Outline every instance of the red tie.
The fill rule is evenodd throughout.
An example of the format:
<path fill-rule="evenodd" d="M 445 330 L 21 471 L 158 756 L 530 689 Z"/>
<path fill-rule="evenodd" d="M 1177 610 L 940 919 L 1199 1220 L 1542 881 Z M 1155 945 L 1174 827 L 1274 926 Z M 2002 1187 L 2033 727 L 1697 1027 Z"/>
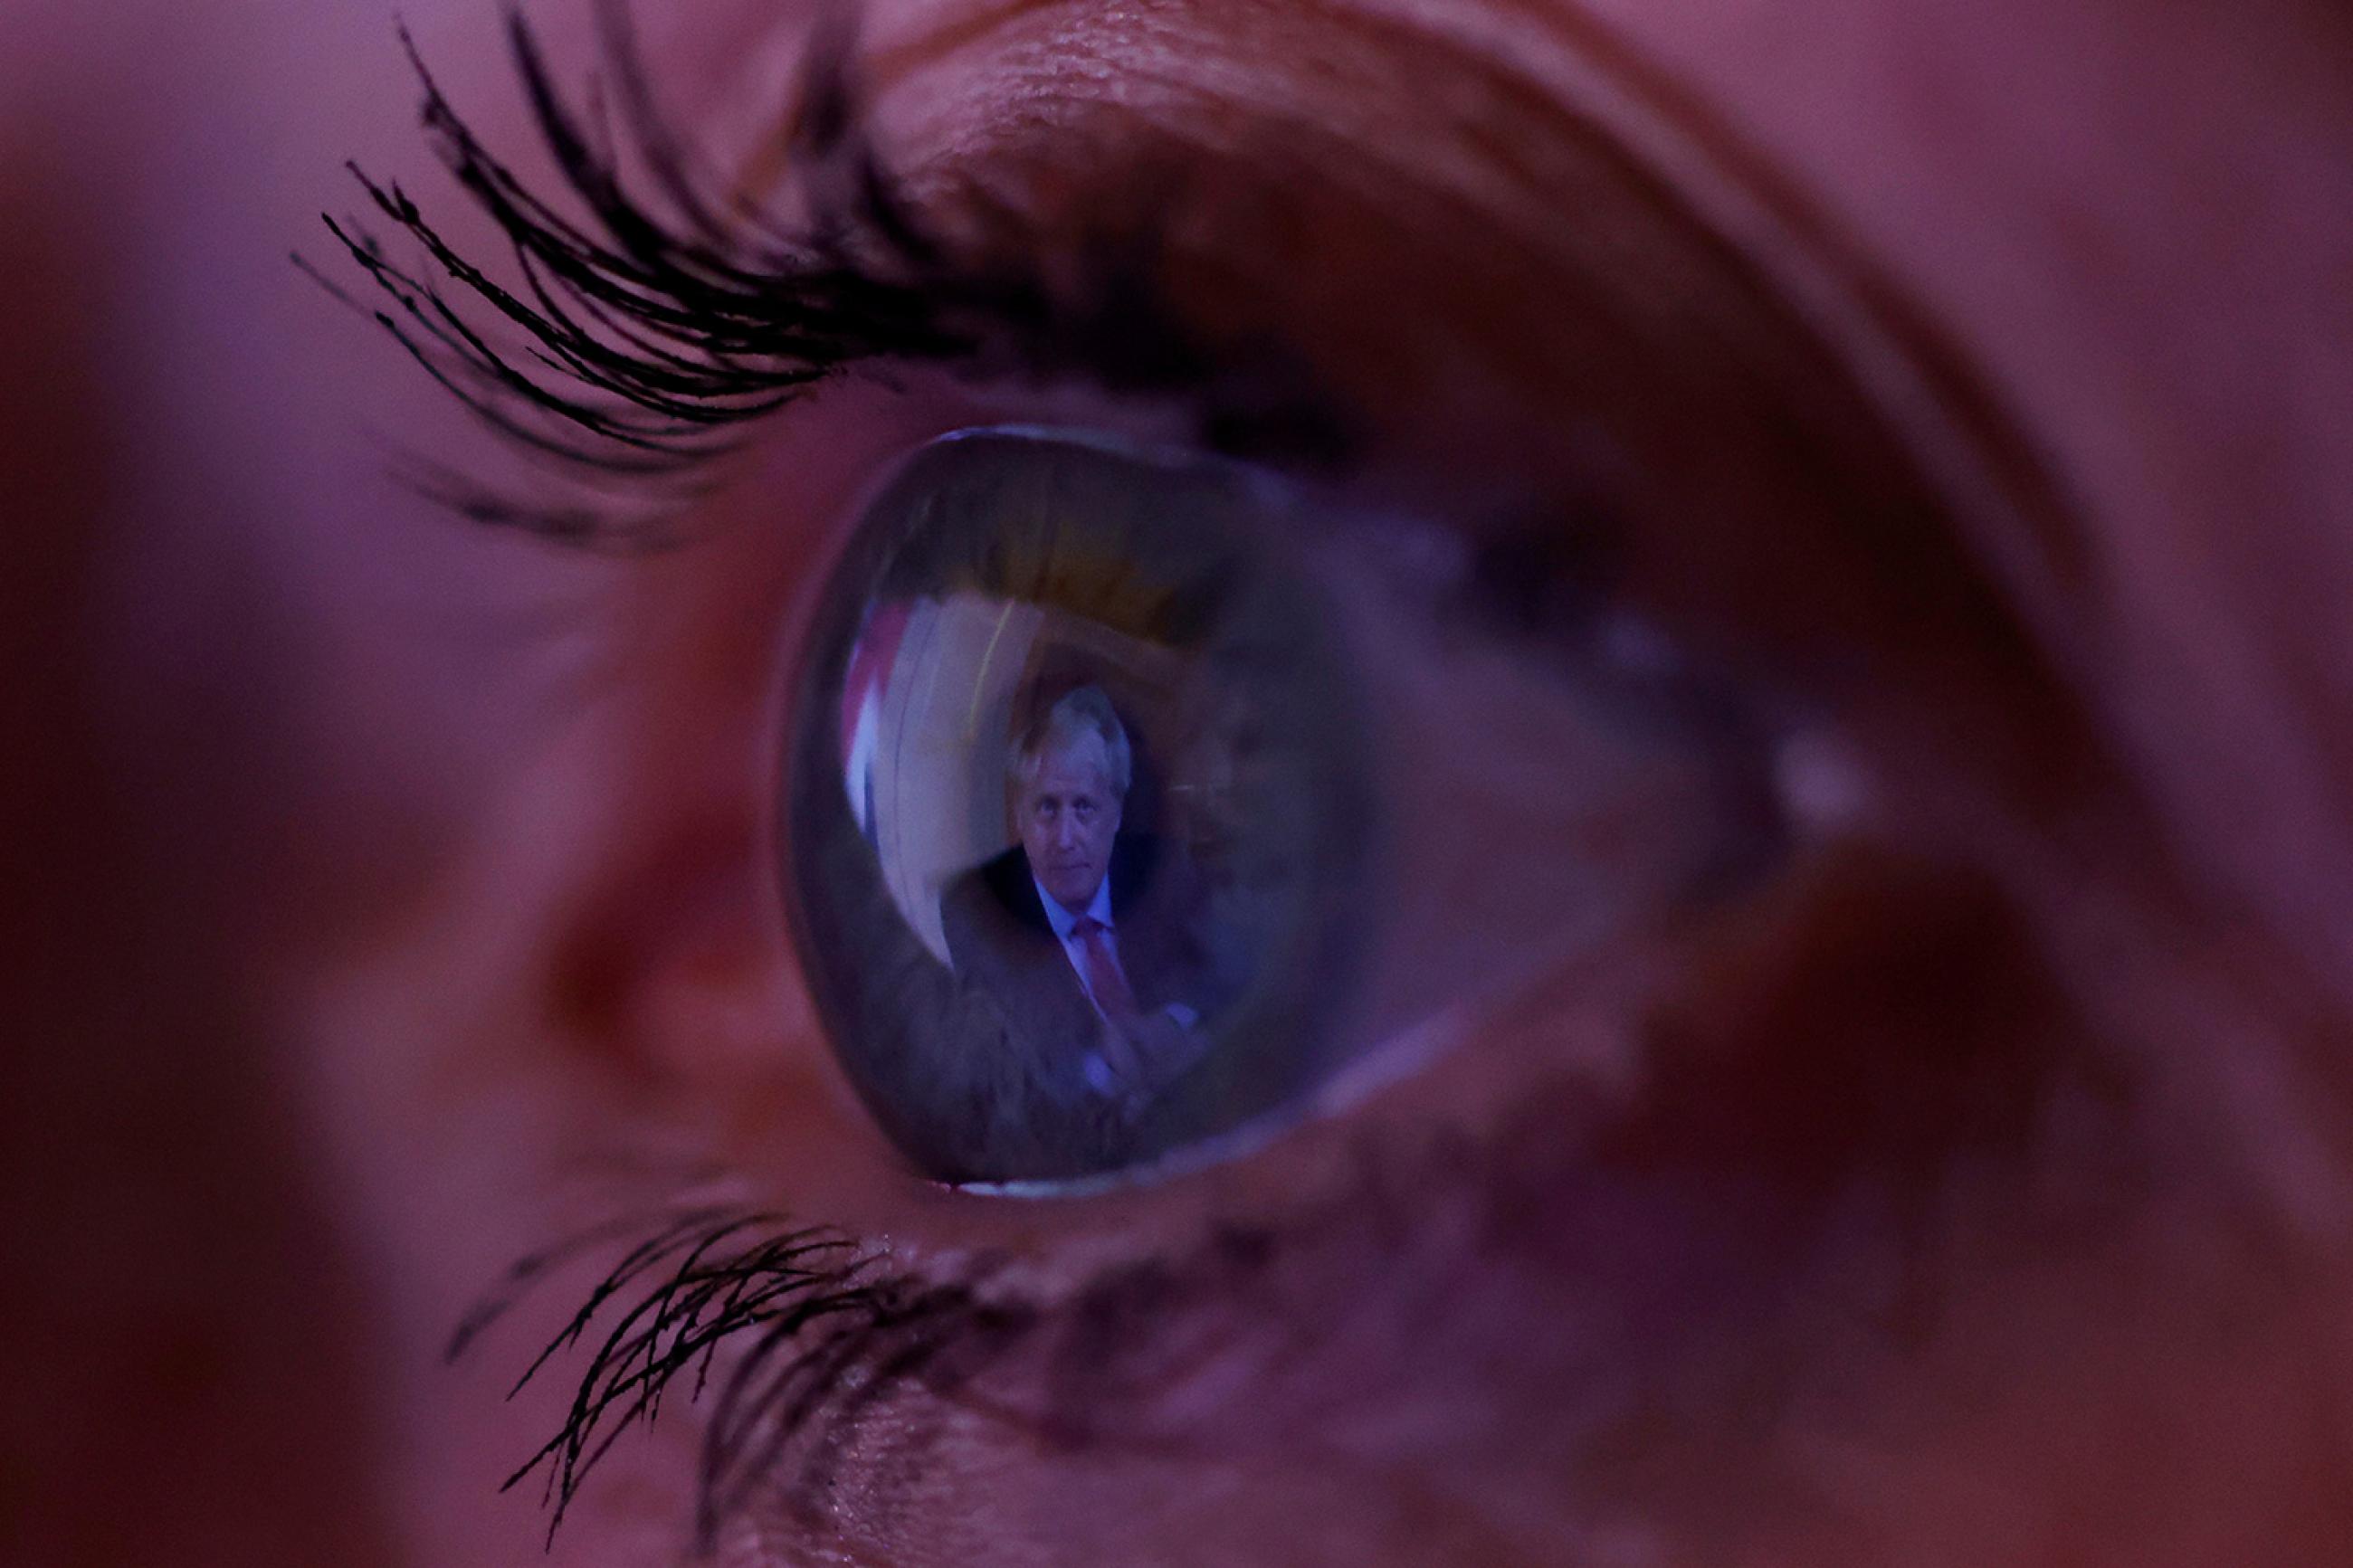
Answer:
<path fill-rule="evenodd" d="M 1072 922 L 1071 932 L 1081 940 L 1083 974 L 1094 1001 L 1108 1020 L 1117 1026 L 1134 1023 L 1141 1011 L 1110 947 L 1108 926 L 1090 916 L 1082 916 Z"/>

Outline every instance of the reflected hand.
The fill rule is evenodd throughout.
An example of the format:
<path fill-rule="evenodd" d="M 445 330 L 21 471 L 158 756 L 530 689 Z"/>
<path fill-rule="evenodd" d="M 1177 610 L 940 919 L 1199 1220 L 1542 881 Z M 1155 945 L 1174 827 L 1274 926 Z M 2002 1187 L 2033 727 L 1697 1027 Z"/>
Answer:
<path fill-rule="evenodd" d="M 1128 1092 L 1124 1103 L 1128 1119 L 1134 1121 L 1160 1091 L 1197 1064 L 1207 1052 L 1210 1042 L 1206 1033 L 1182 1016 L 1180 1008 L 1173 1005 L 1140 1017 L 1126 1026 L 1121 1047 L 1134 1058 L 1135 1070 L 1130 1081 L 1137 1086 Z"/>

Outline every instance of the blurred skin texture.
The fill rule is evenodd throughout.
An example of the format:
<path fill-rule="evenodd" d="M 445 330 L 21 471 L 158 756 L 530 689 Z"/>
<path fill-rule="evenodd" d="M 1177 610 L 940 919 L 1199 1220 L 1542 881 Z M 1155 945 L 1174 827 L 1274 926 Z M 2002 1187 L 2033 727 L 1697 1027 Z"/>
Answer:
<path fill-rule="evenodd" d="M 920 1462 L 846 1471 L 815 1555 L 790 1509 L 755 1510 L 724 1539 L 727 1563 L 2322 1564 L 2353 1541 L 2353 25 L 2334 3 L 2198 0 L 1503 0 L 874 6 L 882 142 L 935 170 L 1006 146 L 1099 162 L 1123 113 L 1202 145 L 1250 148 L 1261 123 L 1309 125 L 1410 163 L 1415 176 L 1281 237 L 1282 279 L 1250 295 L 1335 380 L 1382 378 L 1362 323 L 1396 324 L 1412 378 L 1357 388 L 1417 496 L 1511 466 L 1540 489 L 1548 433 L 1595 391 L 1548 353 L 1583 295 L 1546 281 L 1540 142 L 1480 135 L 1498 94 L 1521 119 L 1636 144 L 1816 324 L 1957 492 L 2002 465 L 1939 460 L 1938 430 L 1994 426 L 2042 512 L 1958 494 L 1922 565 L 1988 584 L 2023 647 L 1994 658 L 1949 624 L 1858 613 L 1800 663 L 1868 781 L 1870 846 L 1817 847 L 1731 917 L 1653 940 L 1496 1011 L 1404 1085 L 1215 1173 L 1145 1193 L 1013 1206 L 932 1191 L 901 1173 L 836 1079 L 782 941 L 767 855 L 780 652 L 851 498 L 907 446 L 975 419 L 1038 416 L 1018 393 L 849 379 L 783 416 L 707 507 L 708 543 L 644 563 L 594 562 L 468 529 L 385 479 L 388 445 L 477 449 L 425 377 L 289 268 L 354 156 L 425 195 L 461 244 L 485 238 L 430 166 L 387 15 L 370 5 L 16 2 L 1 20 L 0 769 L 11 1040 L 0 1061 L 0 1230 L 10 1372 L 0 1406 L 0 1559 L 17 1564 L 640 1564 L 679 1561 L 691 1535 L 691 1417 L 625 1439 L 542 1559 L 540 1515 L 494 1486 L 561 1418 L 561 1384 L 501 1395 L 575 1296 L 554 1286 L 454 1369 L 439 1349 L 486 1281 L 569 1227 L 698 1180 L 846 1227 L 915 1268 L 981 1246 L 1018 1258 L 1039 1300 L 1106 1261 L 1180 1252 L 1213 1216 L 1334 1213 L 1367 1145 L 1409 1152 L 1445 1127 L 1514 1221 L 1463 1232 L 1452 1186 L 1391 1194 L 1377 1256 L 1343 1223 L 1283 1265 L 1298 1311 L 1326 1330 L 1275 1377 L 1077 1443 L 973 1417 L 906 1428 Z M 1887 1062 L 2098 1062 L 1978 1140 L 1948 1139 L 1902 1223 L 1823 1176 L 1901 1160 L 1844 1146 Z M 788 93 L 797 29 L 773 6 L 711 0 L 648 18 L 652 58 L 696 130 L 742 147 Z M 1582 1133 L 1568 1069 L 1633 1037 L 1706 1064 L 1691 1114 L 1626 1150 Z M 418 0 L 404 8 L 423 50 L 495 145 L 536 166 L 491 5 Z M 1699 586 L 1678 629 L 1737 655 L 1737 596 Z M 534 8 L 564 66 L 587 62 L 584 16 Z M 1526 261 L 1509 284 L 1447 285 L 1504 250 Z M 1598 1169 L 1646 1172 L 1639 1203 L 1579 1184 Z M 1008 201 L 1052 206 L 1034 154 Z M 1785 552 L 1830 580 L 1841 560 L 1793 537 Z"/>

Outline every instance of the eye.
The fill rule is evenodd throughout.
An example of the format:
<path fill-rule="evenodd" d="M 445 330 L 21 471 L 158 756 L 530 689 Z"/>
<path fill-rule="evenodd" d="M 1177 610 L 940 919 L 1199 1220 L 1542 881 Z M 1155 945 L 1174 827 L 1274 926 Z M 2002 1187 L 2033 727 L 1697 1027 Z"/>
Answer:
<path fill-rule="evenodd" d="M 791 715 L 781 873 L 807 969 L 844 1072 L 907 1161 L 932 1177 L 961 1183 L 1052 1183 L 1189 1164 L 1346 1099 L 1355 1085 L 1398 1071 L 1458 1014 L 1630 927 L 1668 917 L 1768 859 L 1778 838 L 1765 747 L 1653 634 L 1597 603 L 1567 567 L 1516 542 L 1316 502 L 1255 470 L 1024 430 L 964 432 L 918 451 L 869 503 L 819 605 Z"/>
<path fill-rule="evenodd" d="M 811 1500 L 806 1522 L 909 1542 L 915 1556 L 1002 1528 L 1015 1561 L 1044 1518 L 1069 1561 L 1149 1558 L 1169 1520 L 1099 1463 L 1107 1448 L 1248 1472 L 1308 1455 L 1309 1490 L 1274 1480 L 1235 1527 L 1279 1556 L 1316 1528 L 1306 1504 L 1406 1479 L 1400 1498 L 1567 1497 L 1589 1442 L 1600 1488 L 1669 1522 L 1725 1490 L 1779 1500 L 1788 1478 L 1721 1458 L 1764 1426 L 1755 1368 L 1798 1403 L 1852 1387 L 1837 1353 L 1938 1237 L 1949 1178 L 2007 1203 L 2009 1173 L 2050 1173 L 2039 1117 L 2077 1030 L 1989 867 L 2023 864 L 2000 801 L 2081 799 L 2076 717 L 1883 419 L 1838 362 L 1746 239 L 1732 244 L 1621 149 L 1528 161 L 1535 210 L 1575 240 L 1538 271 L 1514 227 L 1406 201 L 1413 180 L 1349 151 L 1414 143 L 1393 114 L 1372 138 L 1270 138 L 1271 160 L 1211 188 L 1276 192 L 1296 250 L 1244 224 L 1199 234 L 1229 286 L 1198 299 L 1184 247 L 1085 243 L 1077 291 L 1050 286 L 1071 240 L 1033 213 L 1009 268 L 989 247 L 904 244 L 908 210 L 891 199 L 847 210 L 850 277 L 794 247 L 664 237 L 653 279 L 635 241 L 666 226 L 612 203 L 597 134 L 569 135 L 575 187 L 626 237 L 586 259 L 436 104 L 453 159 L 513 238 L 629 324 L 639 359 L 508 292 L 499 307 L 586 384 L 521 401 L 622 449 L 618 472 L 706 459 L 713 435 L 823 374 L 845 342 L 892 386 L 910 361 L 969 368 L 924 432 L 1079 378 L 1082 407 L 1177 394 L 1173 429 L 1227 455 L 1279 458 L 1351 493 L 1301 493 L 1252 470 L 1026 431 L 974 434 L 916 452 L 863 512 L 791 658 L 776 868 L 826 1037 L 887 1143 L 932 1178 L 1054 1191 L 1130 1184 L 1273 1141 L 1217 1177 L 1028 1213 L 795 1170 L 778 1187 L 854 1249 L 839 1274 L 805 1269 L 793 1229 L 722 1258 L 692 1226 L 631 1255 L 567 1337 L 670 1244 L 676 1277 L 623 1310 L 558 1442 L 561 1500 L 625 1423 L 724 1336 L 742 1353 L 704 1446 L 706 1519 L 756 1493 Z M 1100 816 L 1163 852 L 1144 884 L 1184 940 L 1155 976 L 1117 899 L 1117 843 L 1029 862 L 1029 984 L 988 984 L 950 935 L 955 889 L 998 898 L 1021 822 L 1078 837 L 1080 786 L 1113 765 L 1126 737 L 1125 793 Z M 1391 108 L 1482 102 L 1493 84 L 1417 46 Z M 475 501 L 473 513 L 591 543 L 627 543 L 602 518 Z M 439 322 L 438 305 L 356 236 L 354 254 L 410 320 Z M 460 334 L 452 380 L 515 391 L 512 367 Z M 1800 857 L 1791 830 L 1843 816 L 1876 839 Z M 1233 298 L 1280 315 L 1269 340 L 1210 321 Z M 976 1412 L 997 1427 L 960 1454 L 922 1445 Z M 1007 791 L 1033 760 L 1046 786 L 1009 822 Z M 430 238 L 397 192 L 370 190 L 388 219 Z M 1479 121 L 1482 147 L 1553 146 L 1511 132 Z M 1854 803 L 1841 755 L 1869 759 L 1870 797 Z M 895 190 L 853 158 L 839 190 Z M 969 611 L 962 640 L 923 636 Z"/>

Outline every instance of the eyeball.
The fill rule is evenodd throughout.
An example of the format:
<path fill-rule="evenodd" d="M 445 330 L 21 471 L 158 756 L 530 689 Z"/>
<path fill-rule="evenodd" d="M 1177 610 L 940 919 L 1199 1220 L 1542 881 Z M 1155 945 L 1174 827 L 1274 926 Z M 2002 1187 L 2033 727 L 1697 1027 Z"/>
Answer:
<path fill-rule="evenodd" d="M 1528 949 L 1587 942 L 1718 874 L 1756 821 L 1728 793 L 1721 740 L 1675 721 L 1652 643 L 1593 636 L 1577 658 L 1498 645 L 1462 613 L 1480 574 L 1441 532 L 1335 524 L 1255 470 L 1038 432 L 997 429 L 946 437 L 915 453 L 871 500 L 819 600 L 791 703 L 781 827 L 782 879 L 809 984 L 846 1077 L 882 1131 L 920 1173 L 956 1184 L 1069 1184 L 1200 1160 L 1311 1108 L 1351 1067 Z"/>

